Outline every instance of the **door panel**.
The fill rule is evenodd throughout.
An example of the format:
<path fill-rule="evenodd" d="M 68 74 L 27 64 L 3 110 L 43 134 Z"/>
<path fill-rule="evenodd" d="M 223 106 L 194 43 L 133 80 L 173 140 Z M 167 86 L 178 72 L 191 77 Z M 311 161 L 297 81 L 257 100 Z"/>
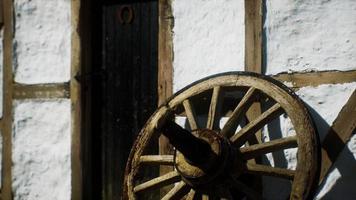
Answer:
<path fill-rule="evenodd" d="M 124 172 L 126 161 L 132 145 L 141 127 L 156 108 L 157 104 L 157 97 L 158 25 L 158 6 L 156 1 L 138 1 L 134 2 L 126 1 L 107 1 L 100 4 L 93 4 L 96 11 L 92 14 L 95 16 L 93 32 L 93 62 L 92 121 L 93 125 L 92 136 L 92 157 L 93 168 L 92 176 L 94 196 L 106 199 L 120 199 Z"/>

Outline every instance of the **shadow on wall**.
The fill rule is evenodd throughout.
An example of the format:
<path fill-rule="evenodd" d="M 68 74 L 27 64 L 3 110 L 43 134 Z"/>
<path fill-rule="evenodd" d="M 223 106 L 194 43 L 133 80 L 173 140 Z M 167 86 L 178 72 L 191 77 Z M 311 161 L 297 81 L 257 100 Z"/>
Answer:
<path fill-rule="evenodd" d="M 341 141 L 325 120 L 321 117 L 317 111 L 307 104 L 305 103 L 313 120 L 317 133 L 322 144 L 327 134 L 329 139 L 332 134 L 333 145 L 331 153 L 340 152 L 339 156 L 328 154 L 336 159 L 332 160 L 333 164 L 331 169 L 321 184 L 318 185 L 319 174 L 315 180 L 315 186 L 312 190 L 310 199 L 321 199 L 325 200 L 332 199 L 338 199 L 341 197 L 346 200 L 352 200 L 356 198 L 356 191 L 354 188 L 356 181 L 356 158 L 350 148 L 355 148 L 356 138 L 356 134 L 352 137 L 348 145 Z M 278 200 L 279 199 L 284 199 L 290 194 L 291 186 L 287 180 L 270 177 L 263 177 L 263 190 L 264 196 L 268 199 Z M 265 157 L 263 159 L 264 164 L 271 165 L 270 160 L 273 160 L 275 166 L 283 168 L 290 168 L 288 165 L 293 164 L 293 160 L 287 157 L 285 153 L 281 151 L 282 152 L 276 152 L 271 154 L 272 159 Z M 286 123 L 281 121 L 283 118 L 278 118 L 270 123 L 267 128 L 270 140 L 286 137 L 281 124 Z M 319 146 L 319 150 L 321 150 L 321 145 Z M 317 162 L 321 163 L 321 159 Z"/>
<path fill-rule="evenodd" d="M 316 188 L 315 195 L 314 199 L 338 199 L 341 197 L 346 200 L 349 199 L 355 199 L 356 195 L 356 191 L 353 189 L 355 184 L 356 178 L 356 164 L 354 156 L 346 144 L 341 141 L 338 137 L 331 137 L 335 140 L 334 144 L 333 151 L 338 152 L 342 151 L 336 158 L 336 154 L 334 159 L 332 168 L 324 179 L 322 183 Z M 310 106 L 304 102 L 307 107 L 316 127 L 319 136 L 320 142 L 322 144 L 327 134 L 330 133 L 335 136 L 336 134 L 334 131 L 330 130 L 331 128 L 327 122 L 321 117 L 317 111 Z M 352 140 L 354 144 L 356 139 L 354 136 Z M 321 145 L 319 146 L 321 149 Z"/>
<path fill-rule="evenodd" d="M 356 199 L 356 192 L 355 188 L 356 182 L 356 134 L 355 136 L 356 130 L 354 130 L 353 136 L 347 145 L 338 138 L 334 130 L 330 130 L 330 126 L 319 114 L 319 113 L 310 106 L 304 102 L 307 107 L 316 127 L 319 137 L 321 145 L 322 144 L 327 134 L 330 133 L 334 145 L 331 149 L 333 151 L 327 153 L 332 154 L 335 152 L 341 152 L 338 156 L 334 156 L 333 164 L 331 169 L 321 184 L 317 187 L 314 195 L 314 199 L 321 199 L 325 200 L 332 199 L 340 199 L 351 200 Z M 268 44 L 267 40 L 268 34 L 268 29 L 263 25 L 262 38 L 262 49 L 263 53 L 262 64 L 262 74 L 266 74 L 267 68 L 268 52 L 267 54 Z M 270 139 L 278 138 L 282 136 L 280 120 L 276 120 L 270 124 L 268 128 L 268 132 L 271 133 Z M 280 154 L 273 154 L 273 158 L 278 166 L 285 167 L 288 165 L 288 161 Z M 267 178 L 269 179 L 265 182 L 264 187 L 272 188 L 279 188 L 276 186 L 284 184 L 280 180 Z M 266 24 L 267 8 L 267 0 L 263 0 L 262 14 L 263 18 L 262 24 Z M 278 195 L 286 193 L 289 189 L 284 186 L 286 189 L 271 192 L 278 197 Z"/>
<path fill-rule="evenodd" d="M 327 123 L 318 113 L 318 112 L 308 105 L 306 104 L 309 111 L 313 119 L 317 129 L 321 143 L 322 144 L 325 138 L 328 133 L 332 135 L 333 144 L 336 144 L 332 147 L 333 152 L 329 152 L 329 155 L 335 158 L 331 161 L 333 162 L 332 168 L 317 189 L 315 195 L 315 199 L 340 199 L 341 196 L 345 200 L 349 199 L 351 200 L 356 198 L 356 190 L 354 189 L 356 182 L 356 159 L 353 153 L 349 148 L 352 146 L 355 148 L 356 138 L 354 133 L 353 136 L 349 142 L 351 144 L 349 146 L 339 139 L 334 130 L 329 129 L 331 128 Z M 340 152 L 339 156 L 335 155 L 331 155 L 334 152 Z"/>
<path fill-rule="evenodd" d="M 338 156 L 334 156 L 333 164 L 332 168 L 319 186 L 317 185 L 319 176 L 316 177 L 315 182 L 315 187 L 312 192 L 311 199 L 320 199 L 324 200 L 333 199 L 338 199 L 341 197 L 346 200 L 350 199 L 351 200 L 356 199 L 356 191 L 354 188 L 356 181 L 356 163 L 354 153 L 356 149 L 352 149 L 350 150 L 351 145 L 354 148 L 356 147 L 356 134 L 350 141 L 348 146 L 335 136 L 331 138 L 336 141 L 333 143 L 332 152 L 341 152 Z M 274 199 L 272 200 L 286 199 L 290 193 L 291 185 L 288 180 L 271 177 L 263 177 L 263 192 L 266 199 Z M 293 160 L 293 149 L 287 149 L 292 151 L 288 153 L 281 151 L 272 153 L 268 159 L 267 156 L 263 157 L 263 163 L 267 165 L 271 165 L 270 160 L 273 160 L 273 165 L 282 168 L 289 168 L 295 164 Z M 288 125 L 287 116 L 282 116 L 273 121 L 266 127 L 269 136 L 269 140 L 272 140 L 287 136 L 285 132 Z M 331 133 L 329 124 L 322 118 L 316 110 L 304 102 L 314 122 L 315 127 L 321 143 L 322 143 L 328 133 Z M 204 127 L 206 122 L 207 116 L 198 116 L 197 121 L 199 127 Z M 180 124 L 187 129 L 190 129 L 188 121 L 185 118 Z M 264 110 L 268 109 L 271 105 L 262 105 L 262 109 Z M 321 144 L 318 149 L 321 150 Z"/>

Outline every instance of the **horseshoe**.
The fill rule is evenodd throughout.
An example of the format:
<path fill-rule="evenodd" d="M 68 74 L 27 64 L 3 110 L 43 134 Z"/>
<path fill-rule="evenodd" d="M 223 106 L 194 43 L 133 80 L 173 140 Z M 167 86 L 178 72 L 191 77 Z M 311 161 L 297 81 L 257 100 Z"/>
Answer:
<path fill-rule="evenodd" d="M 132 6 L 127 5 L 123 5 L 122 7 L 121 5 L 118 11 L 118 19 L 121 24 L 128 24 L 132 23 L 132 22 L 134 18 L 134 12 Z M 124 12 L 126 11 L 128 12 L 128 16 L 126 19 L 124 16 Z"/>

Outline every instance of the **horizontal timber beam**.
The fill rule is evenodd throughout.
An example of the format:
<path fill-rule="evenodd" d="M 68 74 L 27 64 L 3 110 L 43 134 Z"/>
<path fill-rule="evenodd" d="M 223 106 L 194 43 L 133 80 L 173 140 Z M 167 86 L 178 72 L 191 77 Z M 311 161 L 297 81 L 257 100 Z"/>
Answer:
<path fill-rule="evenodd" d="M 345 83 L 356 82 L 356 70 L 352 70 L 350 71 L 317 71 L 309 72 L 301 73 L 303 72 L 289 73 L 283 73 L 271 76 L 273 77 L 273 78 L 282 82 L 288 82 L 292 83 L 292 88 L 297 89 L 302 87 L 311 86 L 318 86 L 324 84 L 341 84 Z"/>
<path fill-rule="evenodd" d="M 15 83 L 13 87 L 14 87 L 13 96 L 14 99 L 21 99 L 52 98 L 69 98 L 70 94 L 69 83 L 44 84 L 27 85 Z"/>

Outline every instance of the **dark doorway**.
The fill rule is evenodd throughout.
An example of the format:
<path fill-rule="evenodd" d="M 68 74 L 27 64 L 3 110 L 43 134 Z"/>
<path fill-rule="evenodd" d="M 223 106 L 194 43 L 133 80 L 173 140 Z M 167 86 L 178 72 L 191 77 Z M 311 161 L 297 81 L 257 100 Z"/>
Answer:
<path fill-rule="evenodd" d="M 126 161 L 134 141 L 139 131 L 145 122 L 157 107 L 157 87 L 158 37 L 158 1 L 126 1 L 111 1 L 91 1 L 89 26 L 91 30 L 91 57 L 90 83 L 90 109 L 91 117 L 89 126 L 91 130 L 90 137 L 85 148 L 85 154 L 89 154 L 84 162 L 90 164 L 90 167 L 84 165 L 84 199 L 103 199 L 108 200 L 121 198 L 123 177 Z"/>

